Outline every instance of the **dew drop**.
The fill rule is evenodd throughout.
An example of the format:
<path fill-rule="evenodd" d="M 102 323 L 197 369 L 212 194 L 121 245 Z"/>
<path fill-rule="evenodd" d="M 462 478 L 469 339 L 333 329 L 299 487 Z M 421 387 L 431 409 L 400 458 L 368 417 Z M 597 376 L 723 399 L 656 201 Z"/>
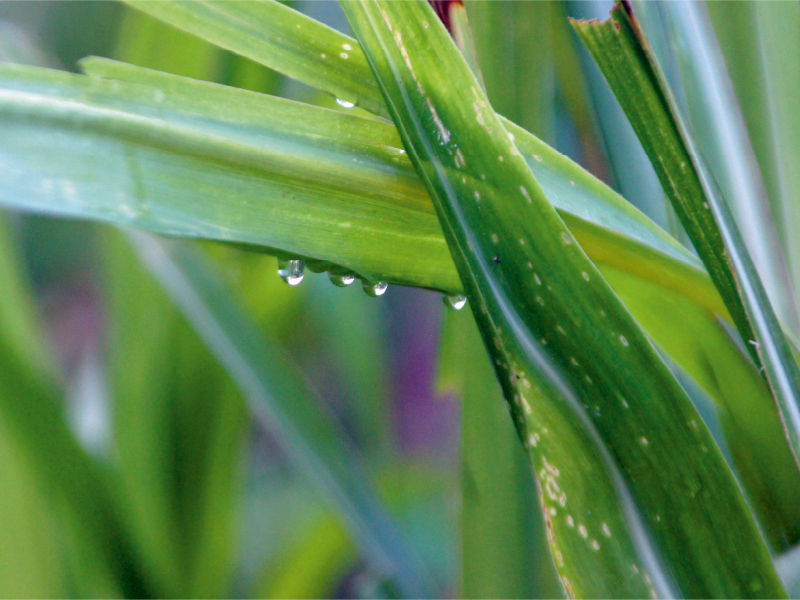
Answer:
<path fill-rule="evenodd" d="M 444 301 L 446 306 L 455 310 L 461 310 L 466 304 L 467 300 L 466 296 L 462 295 L 449 295 L 444 297 Z"/>
<path fill-rule="evenodd" d="M 622 345 L 627 347 L 630 344 L 624 336 L 620 336 L 620 338 L 619 338 Z"/>
<path fill-rule="evenodd" d="M 367 295 L 371 297 L 376 297 L 381 296 L 385 293 L 388 288 L 388 282 L 383 282 L 371 283 L 363 282 L 363 288 Z"/>
<path fill-rule="evenodd" d="M 340 54 L 341 58 L 346 59 L 348 58 L 348 54 L 346 53 L 342 53 Z"/>
<path fill-rule="evenodd" d="M 345 100 L 338 98 L 336 100 L 337 104 L 338 104 L 344 108 L 345 108 L 349 109 L 354 107 L 354 103 L 349 102 Z"/>
<path fill-rule="evenodd" d="M 341 274 L 333 272 L 328 272 L 328 275 L 331 282 L 338 287 L 346 287 L 352 284 L 355 280 L 355 276 L 351 274 Z"/>
<path fill-rule="evenodd" d="M 567 245 L 573 244 L 572 243 L 572 241 L 568 233 L 562 231 L 561 235 L 562 241 Z"/>
<path fill-rule="evenodd" d="M 277 272 L 284 282 L 291 286 L 297 286 L 303 281 L 304 275 L 304 260 L 289 260 L 287 261 L 279 261 L 278 264 L 279 268 Z"/>

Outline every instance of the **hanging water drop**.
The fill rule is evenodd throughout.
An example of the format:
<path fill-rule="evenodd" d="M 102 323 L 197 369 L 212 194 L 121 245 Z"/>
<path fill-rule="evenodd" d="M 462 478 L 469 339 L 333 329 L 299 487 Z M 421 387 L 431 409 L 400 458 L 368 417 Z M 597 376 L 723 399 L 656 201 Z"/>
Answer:
<path fill-rule="evenodd" d="M 279 268 L 277 272 L 284 282 L 291 286 L 297 286 L 303 281 L 304 275 L 304 260 L 279 260 L 278 263 Z"/>
<path fill-rule="evenodd" d="M 328 274 L 330 281 L 335 285 L 339 287 L 345 287 L 350 285 L 355 281 L 355 276 L 351 274 L 345 274 L 337 273 L 329 271 Z"/>
<path fill-rule="evenodd" d="M 344 108 L 349 109 L 355 107 L 354 103 L 349 102 L 345 100 L 338 98 L 336 100 L 337 104 L 338 104 Z"/>
<path fill-rule="evenodd" d="M 447 296 L 444 296 L 444 301 L 446 306 L 455 310 L 461 310 L 466 304 L 467 300 L 466 296 L 462 295 L 451 295 Z"/>
<path fill-rule="evenodd" d="M 383 281 L 375 283 L 363 282 L 363 289 L 369 296 L 374 297 L 382 296 L 388 288 L 388 283 Z"/>

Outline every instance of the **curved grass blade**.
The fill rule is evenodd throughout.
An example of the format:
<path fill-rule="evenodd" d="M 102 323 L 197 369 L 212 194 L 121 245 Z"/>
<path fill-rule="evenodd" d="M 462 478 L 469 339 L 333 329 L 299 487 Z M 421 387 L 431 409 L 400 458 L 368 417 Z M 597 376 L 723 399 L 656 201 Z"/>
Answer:
<path fill-rule="evenodd" d="M 621 4 L 615 7 L 609 20 L 602 22 L 574 22 L 574 27 L 600 67 L 636 131 L 697 251 L 703 260 L 754 361 L 763 371 L 779 409 L 790 446 L 797 460 L 800 456 L 800 373 L 728 207 L 719 195 L 696 152 L 693 143 L 656 63 L 632 14 Z"/>
<path fill-rule="evenodd" d="M 395 526 L 370 492 L 358 460 L 329 416 L 320 410 L 297 369 L 277 347 L 267 342 L 218 279 L 211 265 L 194 249 L 178 242 L 161 241 L 138 232 L 131 232 L 134 248 L 236 384 L 247 401 L 254 419 L 269 431 L 295 466 L 309 477 L 341 512 L 363 556 L 377 572 L 393 580 L 405 596 L 420 597 L 432 591 L 423 566 L 412 556 Z"/>
<path fill-rule="evenodd" d="M 138 81 L 137 85 L 19 67 L 0 67 L 0 113 L 5 140 L 0 149 L 0 203 L 27 210 L 131 225 L 161 233 L 234 242 L 278 254 L 302 256 L 343 266 L 368 280 L 381 280 L 460 293 L 462 289 L 428 196 L 401 149 L 396 129 L 388 124 L 94 58 L 82 64 L 91 73 Z M 714 314 L 726 314 L 725 308 L 698 260 L 616 194 L 574 163 L 510 123 L 508 129 L 540 184 L 587 254 L 601 269 L 618 268 L 665 291 L 664 297 L 677 293 L 703 309 L 704 331 L 721 345 L 730 343 L 716 325 Z M 629 305 L 659 345 L 671 347 L 665 337 L 680 335 L 689 348 L 698 346 L 691 330 L 673 328 L 657 293 L 654 301 Z M 694 351 L 673 357 L 719 402 L 728 406 L 738 401 L 724 397 L 706 374 L 710 364 Z M 750 371 L 746 359 L 723 363 L 718 352 L 708 358 L 720 373 Z M 777 455 L 771 463 L 775 481 L 797 482 L 797 473 L 776 468 L 783 463 Z M 754 397 L 767 412 L 776 410 L 765 388 Z M 221 115 L 218 106 L 230 107 Z"/>
<path fill-rule="evenodd" d="M 343 2 L 343 8 L 370 61 L 413 163 L 429 190 L 485 342 L 496 361 L 497 371 L 519 432 L 530 452 L 542 489 L 548 489 L 548 465 L 560 474 L 566 471 L 553 463 L 550 429 L 542 427 L 543 420 L 557 412 L 596 453 L 608 452 L 609 465 L 601 470 L 608 483 L 616 466 L 625 485 L 614 492 L 629 492 L 635 505 L 626 505 L 624 526 L 614 532 L 615 539 L 627 539 L 627 548 L 604 547 L 596 538 L 590 544 L 600 558 L 630 560 L 631 555 L 646 566 L 655 593 L 675 595 L 669 580 L 685 595 L 784 595 L 762 539 L 731 474 L 690 401 L 628 313 L 565 228 L 481 92 L 477 81 L 427 4 L 419 2 Z M 637 593 L 613 575 L 617 572 L 609 564 L 605 582 L 592 581 L 594 561 L 570 547 L 569 520 L 559 517 L 572 496 L 543 498 L 554 537 L 550 540 L 559 569 L 579 596 L 612 590 L 614 596 Z M 566 455 L 580 456 L 577 445 Z"/>
<path fill-rule="evenodd" d="M 796 335 L 800 329 L 792 287 L 785 284 L 791 278 L 780 247 L 780 240 L 758 166 L 720 49 L 715 39 L 707 11 L 702 3 L 652 3 L 633 1 L 642 31 L 657 41 L 663 39 L 672 43 L 652 45 L 652 52 L 661 64 L 675 65 L 668 72 L 676 71 L 679 76 L 671 78 L 669 82 L 693 135 L 699 155 L 705 160 L 711 173 L 720 186 L 721 193 L 731 210 L 779 320 Z M 677 53 L 676 47 L 687 49 Z"/>
<path fill-rule="evenodd" d="M 278 2 L 177 1 L 157 2 L 131 0 L 128 4 L 152 16 L 228 50 L 247 57 L 284 74 L 326 91 L 341 99 L 379 115 L 388 116 L 376 82 L 365 60 L 350 61 L 352 45 L 346 36 Z M 294 30 L 301 34 L 301 38 L 285 33 Z"/>

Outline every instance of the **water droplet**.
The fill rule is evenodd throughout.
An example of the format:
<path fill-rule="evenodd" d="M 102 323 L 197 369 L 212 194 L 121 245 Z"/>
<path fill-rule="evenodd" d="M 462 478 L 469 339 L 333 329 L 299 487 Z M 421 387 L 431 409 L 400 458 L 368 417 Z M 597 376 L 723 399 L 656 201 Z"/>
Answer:
<path fill-rule="evenodd" d="M 343 43 L 343 49 L 348 51 L 352 50 L 351 46 L 349 44 L 345 43 L 344 45 Z"/>
<path fill-rule="evenodd" d="M 363 288 L 366 293 L 371 297 L 376 297 L 381 296 L 385 293 L 388 288 L 388 282 L 381 282 L 373 283 L 363 282 Z"/>
<path fill-rule="evenodd" d="M 354 107 L 354 103 L 349 102 L 345 100 L 338 98 L 336 100 L 337 104 L 338 104 L 343 107 L 349 109 Z"/>
<path fill-rule="evenodd" d="M 335 285 L 339 287 L 345 287 L 350 285 L 355 281 L 355 276 L 351 274 L 343 274 L 332 272 L 328 272 L 329 280 Z"/>
<path fill-rule="evenodd" d="M 297 286 L 303 281 L 304 275 L 304 260 L 279 260 L 278 264 L 279 268 L 277 272 L 284 282 L 291 286 Z"/>
<path fill-rule="evenodd" d="M 466 296 L 462 295 L 450 295 L 444 297 L 445 305 L 455 310 L 461 310 L 466 304 L 467 300 Z"/>
<path fill-rule="evenodd" d="M 341 53 L 340 56 L 342 59 L 346 59 L 348 58 L 348 54 L 346 53 Z"/>

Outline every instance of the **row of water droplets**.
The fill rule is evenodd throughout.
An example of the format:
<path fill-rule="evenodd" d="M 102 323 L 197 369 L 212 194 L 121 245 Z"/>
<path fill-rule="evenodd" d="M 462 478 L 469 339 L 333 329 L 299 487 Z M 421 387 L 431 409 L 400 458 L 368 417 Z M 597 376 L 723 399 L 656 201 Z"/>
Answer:
<path fill-rule="evenodd" d="M 297 263 L 299 263 L 299 280 L 296 275 L 293 277 L 281 267 L 278 272 L 281 277 L 290 285 L 298 285 L 302 280 L 303 261 L 299 260 L 292 260 L 285 263 L 295 263 L 294 270 L 298 270 Z M 373 283 L 363 282 L 364 289 L 368 295 L 375 297 L 383 295 L 388 288 L 388 283 L 384 282 Z M 455 310 L 460 310 L 466 305 L 467 299 L 464 295 L 445 295 L 443 298 L 446 306 Z M 354 282 L 355 277 L 349 274 L 345 275 L 337 274 L 329 271 L 328 275 L 333 284 L 342 287 L 346 287 Z M 336 99 L 337 104 L 344 108 L 349 109 L 355 106 L 353 103 L 339 98 Z M 284 275 L 285 271 L 288 275 Z"/>
<path fill-rule="evenodd" d="M 297 286 L 304 280 L 305 263 L 303 259 L 278 260 L 278 274 L 284 282 L 291 286 Z M 356 278 L 353 274 L 330 270 L 328 274 L 330 281 L 338 287 L 346 287 L 354 283 Z M 372 297 L 382 296 L 388 290 L 388 283 L 383 281 L 375 282 L 362 281 L 362 285 L 365 292 Z M 462 309 L 466 305 L 467 299 L 464 295 L 445 295 L 444 299 L 446 306 L 456 310 Z"/>
<path fill-rule="evenodd" d="M 289 286 L 298 286 L 304 280 L 305 260 L 291 259 L 293 260 L 279 260 L 277 273 Z M 388 288 L 388 282 L 370 282 L 362 281 L 363 288 L 368 295 L 374 297 L 380 296 L 384 294 Z M 346 287 L 352 284 L 355 280 L 355 276 L 351 274 L 329 271 L 328 275 L 332 283 L 339 287 Z"/>

